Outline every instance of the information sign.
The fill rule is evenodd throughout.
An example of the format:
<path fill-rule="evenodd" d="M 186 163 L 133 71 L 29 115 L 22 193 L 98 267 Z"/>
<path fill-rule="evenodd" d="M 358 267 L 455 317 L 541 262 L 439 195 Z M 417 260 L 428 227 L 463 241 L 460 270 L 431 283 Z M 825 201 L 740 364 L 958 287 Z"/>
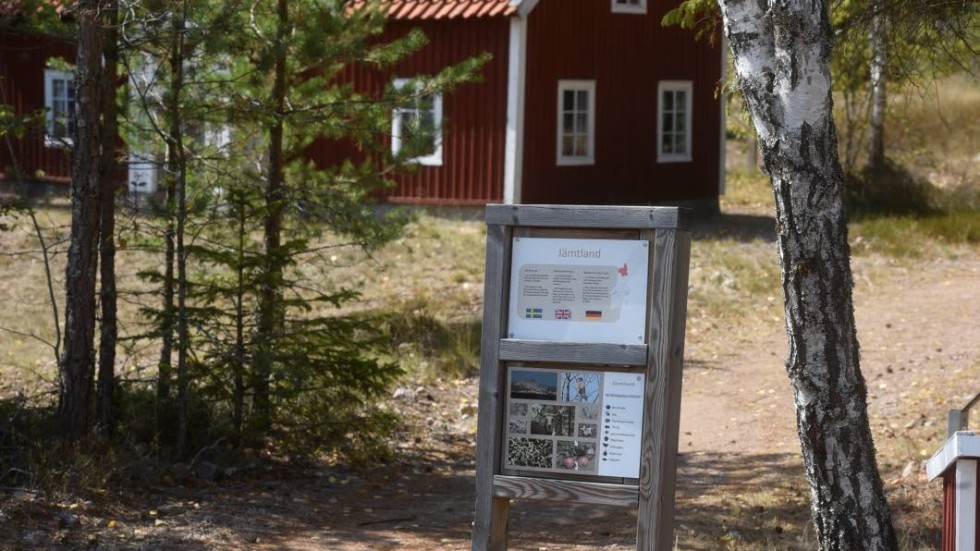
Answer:
<path fill-rule="evenodd" d="M 690 212 L 674 207 L 624 207 L 568 205 L 487 205 L 487 235 L 476 458 L 476 503 L 472 543 L 472 551 L 506 551 L 511 502 L 518 500 L 618 506 L 635 509 L 637 551 L 669 551 L 674 548 L 673 514 L 690 244 Z"/>
<path fill-rule="evenodd" d="M 518 339 L 627 344 L 642 344 L 644 340 L 649 242 L 642 240 L 515 238 L 513 242 L 508 337 Z"/>
<path fill-rule="evenodd" d="M 631 478 L 638 478 L 642 427 L 644 375 L 639 373 L 603 372 L 574 369 L 546 369 L 511 365 L 508 371 L 507 430 L 504 464 L 507 468 L 517 470 Z"/>

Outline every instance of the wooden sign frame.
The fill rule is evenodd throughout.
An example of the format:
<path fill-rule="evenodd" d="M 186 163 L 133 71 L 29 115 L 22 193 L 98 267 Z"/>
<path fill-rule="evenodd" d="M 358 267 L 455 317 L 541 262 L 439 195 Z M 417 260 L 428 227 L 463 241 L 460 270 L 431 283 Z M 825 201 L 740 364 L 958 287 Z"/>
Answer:
<path fill-rule="evenodd" d="M 473 551 L 505 551 L 509 509 L 511 500 L 544 500 L 604 504 L 637 509 L 637 549 L 643 551 L 669 551 L 673 544 L 674 497 L 690 252 L 691 210 L 673 207 L 621 207 L 530 205 L 488 205 L 486 210 L 487 238 L 478 420 L 476 477 L 476 507 L 472 543 Z M 572 477 L 504 475 L 502 455 L 506 428 L 504 407 L 508 364 L 560 365 L 644 373 L 645 378 L 639 479 L 590 480 Z M 506 338 L 513 238 L 643 239 L 649 243 L 646 336 L 644 344 L 613 344 L 522 340 Z"/>

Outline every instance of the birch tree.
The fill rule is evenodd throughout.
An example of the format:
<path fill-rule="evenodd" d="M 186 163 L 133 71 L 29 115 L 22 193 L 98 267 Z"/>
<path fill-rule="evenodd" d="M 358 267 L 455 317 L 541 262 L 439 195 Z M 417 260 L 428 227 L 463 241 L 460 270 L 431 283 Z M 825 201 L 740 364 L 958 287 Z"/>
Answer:
<path fill-rule="evenodd" d="M 812 515 L 821 549 L 867 551 L 897 549 L 897 542 L 877 465 L 867 411 L 866 382 L 861 374 L 852 300 L 852 278 L 846 222 L 842 206 L 843 174 L 838 158 L 836 130 L 832 116 L 830 61 L 833 36 L 825 1 L 794 0 L 720 0 L 725 33 L 731 47 L 736 75 L 757 131 L 759 144 L 775 197 L 778 247 L 781 263 L 789 353 L 786 365 L 794 392 L 798 434 L 812 494 Z"/>

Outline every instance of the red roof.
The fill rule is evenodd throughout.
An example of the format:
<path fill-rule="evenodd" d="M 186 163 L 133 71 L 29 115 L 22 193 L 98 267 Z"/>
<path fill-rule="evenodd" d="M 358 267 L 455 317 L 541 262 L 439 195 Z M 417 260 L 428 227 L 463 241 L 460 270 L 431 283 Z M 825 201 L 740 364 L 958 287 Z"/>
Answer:
<path fill-rule="evenodd" d="M 469 19 L 473 18 L 507 16 L 516 14 L 517 9 L 511 0 L 381 0 L 381 8 L 389 18 L 401 20 L 446 19 Z M 367 0 L 354 0 L 353 5 L 355 9 L 363 7 L 367 4 Z"/>

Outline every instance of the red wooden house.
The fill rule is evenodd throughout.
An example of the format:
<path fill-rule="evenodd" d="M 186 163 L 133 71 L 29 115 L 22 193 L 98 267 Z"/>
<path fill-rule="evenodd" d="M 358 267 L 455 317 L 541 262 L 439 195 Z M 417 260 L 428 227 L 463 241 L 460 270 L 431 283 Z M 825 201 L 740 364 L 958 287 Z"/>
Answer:
<path fill-rule="evenodd" d="M 487 51 L 494 56 L 484 69 L 481 82 L 465 86 L 433 102 L 424 116 L 442 126 L 442 138 L 428 155 L 416 159 L 421 166 L 412 174 L 400 176 L 388 200 L 398 203 L 472 205 L 489 203 L 627 204 L 686 203 L 715 209 L 723 183 L 723 107 L 718 90 L 722 74 L 722 49 L 694 39 L 693 33 L 677 28 L 663 28 L 660 21 L 673 4 L 645 0 L 389 0 L 384 4 L 390 22 L 385 33 L 396 38 L 417 26 L 427 34 L 429 44 L 385 76 L 357 70 L 348 76 L 361 89 L 378 91 L 389 82 L 435 73 L 441 68 Z M 392 147 L 397 151 L 399 114 L 395 114 Z M 329 155 L 314 149 L 313 157 Z"/>
<path fill-rule="evenodd" d="M 681 203 L 715 209 L 723 183 L 723 106 L 718 92 L 722 71 L 722 49 L 695 39 L 691 31 L 662 27 L 660 21 L 671 5 L 645 0 L 383 0 L 388 19 L 387 38 L 397 37 L 418 26 L 429 36 L 428 45 L 384 75 L 352 67 L 345 76 L 361 90 L 379 94 L 390 82 L 399 85 L 414 77 L 434 74 L 444 67 L 485 52 L 492 54 L 479 83 L 466 85 L 417 109 L 398 108 L 393 114 L 391 147 L 398 151 L 400 125 L 416 116 L 441 129 L 430 151 L 416 159 L 418 170 L 398 176 L 387 200 L 400 204 L 482 205 L 486 203 L 631 204 Z M 0 71 L 3 103 L 14 104 L 22 112 L 50 108 L 45 130 L 22 140 L 18 154 L 23 171 L 39 180 L 68 182 L 70 161 L 63 139 L 70 123 L 69 75 L 43 69 L 49 57 L 73 58 L 72 45 L 0 34 Z M 324 144 L 310 148 L 310 156 L 327 164 L 336 150 Z M 0 150 L 0 172 L 9 171 L 10 155 Z M 38 42 L 14 44 L 13 40 L 34 40 Z"/>
<path fill-rule="evenodd" d="M 0 181 L 12 181 L 16 179 L 14 170 L 19 168 L 26 181 L 63 184 L 70 182 L 71 170 L 70 138 L 74 119 L 74 77 L 72 73 L 48 67 L 50 59 L 59 59 L 71 62 L 75 57 L 75 46 L 72 42 L 45 35 L 34 34 L 13 29 L 0 29 L 0 104 L 12 107 L 13 111 L 20 114 L 39 113 L 47 107 L 44 123 L 29 125 L 23 138 L 11 140 L 13 155 L 5 142 L 0 149 Z"/>

